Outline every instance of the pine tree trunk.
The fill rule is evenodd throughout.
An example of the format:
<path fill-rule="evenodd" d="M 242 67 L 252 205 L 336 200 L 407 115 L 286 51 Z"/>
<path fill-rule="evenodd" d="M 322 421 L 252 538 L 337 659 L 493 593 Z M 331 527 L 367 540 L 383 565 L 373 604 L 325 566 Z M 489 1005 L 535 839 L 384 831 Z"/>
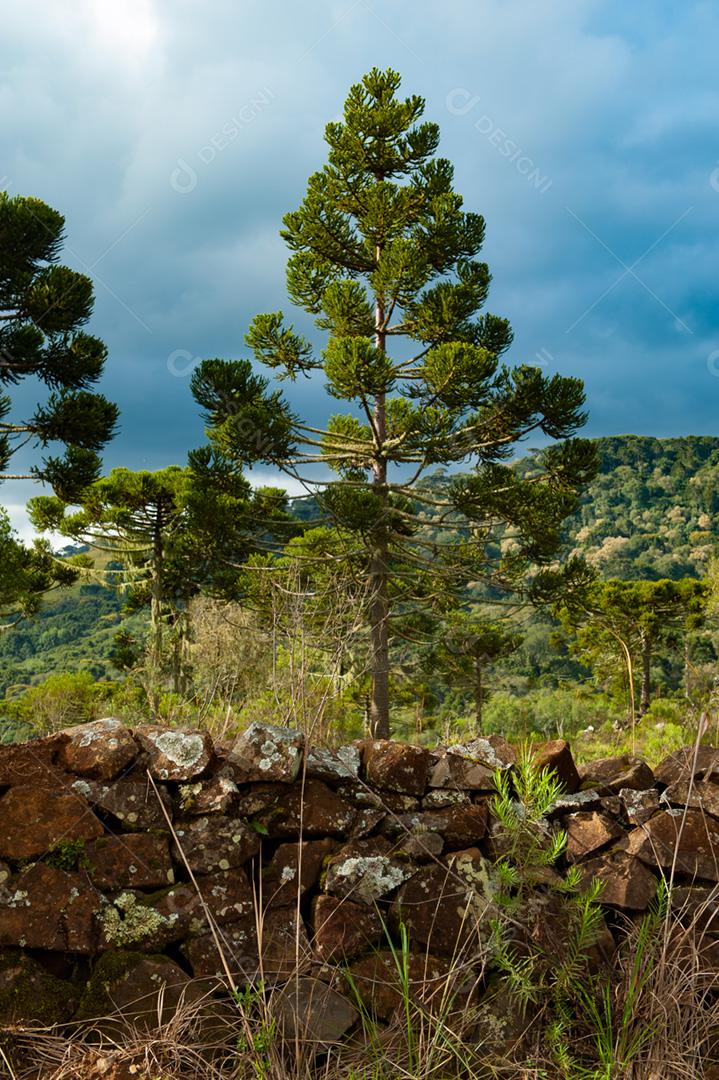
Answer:
<path fill-rule="evenodd" d="M 386 739 L 390 737 L 389 710 L 389 634 L 388 620 L 389 614 L 387 568 L 387 547 L 386 540 L 380 540 L 372 554 L 370 577 L 371 600 L 370 607 L 370 631 L 372 655 L 372 692 L 370 710 L 370 729 L 373 738 Z"/>
<path fill-rule="evenodd" d="M 684 647 L 683 651 L 684 661 L 684 695 L 687 701 L 691 703 L 691 667 L 689 653 L 689 640 L 687 635 L 684 636 Z"/>
<path fill-rule="evenodd" d="M 642 640 L 641 658 L 642 660 L 642 678 L 640 704 L 640 716 L 644 716 L 647 712 L 650 706 L 651 694 L 651 642 L 648 635 L 643 635 Z"/>
<path fill-rule="evenodd" d="M 184 696 L 187 688 L 186 667 L 185 661 L 186 657 L 189 629 L 186 611 L 181 611 L 175 619 L 172 661 L 173 691 L 179 696 Z"/>
<path fill-rule="evenodd" d="M 163 553 L 162 536 L 162 512 L 159 508 L 155 517 L 153 536 L 153 549 L 151 577 L 151 662 L 154 669 L 158 672 L 161 665 L 163 646 L 162 602 Z"/>
<path fill-rule="evenodd" d="M 384 453 L 384 443 L 386 439 L 386 417 L 385 394 L 378 394 L 374 402 L 373 420 L 378 447 L 373 464 L 373 490 L 381 505 L 375 544 L 372 550 L 370 568 L 370 628 L 372 676 L 372 690 L 370 710 L 370 729 L 373 738 L 386 739 L 390 738 L 389 701 L 389 612 L 388 559 L 389 549 L 386 524 L 388 497 L 387 486 L 387 463 Z M 381 299 L 377 298 L 375 310 L 375 344 L 378 349 L 385 350 L 384 307 Z M 377 248 L 376 257 L 378 262 L 382 252 Z"/>
<path fill-rule="evenodd" d="M 483 683 L 482 678 L 483 674 L 481 661 L 478 657 L 475 661 L 475 734 L 479 735 L 482 731 L 483 689 Z"/>

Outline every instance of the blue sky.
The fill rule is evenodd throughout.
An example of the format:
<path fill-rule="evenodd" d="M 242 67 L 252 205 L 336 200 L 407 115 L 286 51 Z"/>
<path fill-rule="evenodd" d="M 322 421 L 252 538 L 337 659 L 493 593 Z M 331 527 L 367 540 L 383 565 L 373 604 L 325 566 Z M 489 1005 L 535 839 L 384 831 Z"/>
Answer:
<path fill-rule="evenodd" d="M 442 126 L 441 152 L 455 163 L 457 189 L 487 219 L 486 257 L 494 276 L 488 309 L 511 319 L 516 337 L 509 358 L 584 378 L 590 411 L 589 434 L 719 434 L 719 153 L 716 57 L 719 46 L 719 8 L 714 3 L 659 0 L 447 0 L 443 4 L 419 0 L 315 0 L 310 4 L 246 0 L 26 0 L 4 12 L 0 54 L 0 188 L 41 197 L 67 215 L 66 262 L 95 279 L 96 305 L 91 327 L 111 349 L 103 389 L 121 408 L 121 432 L 105 454 L 106 464 L 152 469 L 183 460 L 187 449 L 202 442 L 202 426 L 189 392 L 188 373 L 197 358 L 246 356 L 243 335 L 254 312 L 284 307 L 284 248 L 277 234 L 282 215 L 300 202 L 308 175 L 324 162 L 323 126 L 338 115 L 348 86 L 375 64 L 402 71 L 404 90 L 426 96 L 426 115 Z M 296 409 L 318 422 L 331 408 L 318 384 L 288 387 Z M 7 484 L 2 495 L 19 523 L 30 485 Z"/>

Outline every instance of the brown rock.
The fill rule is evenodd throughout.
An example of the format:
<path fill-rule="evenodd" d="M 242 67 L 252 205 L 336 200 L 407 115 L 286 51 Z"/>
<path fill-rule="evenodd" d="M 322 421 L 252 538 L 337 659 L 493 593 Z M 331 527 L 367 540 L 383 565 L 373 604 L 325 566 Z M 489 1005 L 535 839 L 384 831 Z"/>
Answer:
<path fill-rule="evenodd" d="M 60 753 L 66 737 L 61 734 L 55 734 L 46 738 L 22 744 L 0 745 L 0 786 L 14 785 L 59 788 L 69 783 L 71 778 L 66 774 L 60 759 Z"/>
<path fill-rule="evenodd" d="M 422 796 L 426 790 L 431 759 L 428 751 L 420 747 L 395 742 L 391 740 L 370 740 L 365 743 L 363 749 L 363 760 L 367 782 L 372 786 L 414 796 Z"/>
<path fill-rule="evenodd" d="M 202 816 L 215 813 L 220 814 L 227 814 L 232 812 L 238 801 L 239 789 L 233 780 L 221 773 L 207 780 L 185 784 L 180 787 L 177 798 L 178 812 L 186 816 Z"/>
<path fill-rule="evenodd" d="M 0 1028 L 15 1025 L 36 1024 L 47 1026 L 64 1023 L 71 1018 L 77 1007 L 79 994 L 72 984 L 49 973 L 38 962 L 19 950 L 2 949 L 0 953 Z"/>
<path fill-rule="evenodd" d="M 124 891 L 103 914 L 102 920 L 104 932 L 99 945 L 102 950 L 112 949 L 120 945 L 147 952 L 159 952 L 169 944 L 209 932 L 208 914 L 217 927 L 254 917 L 252 891 L 246 874 L 240 867 L 196 878 L 197 889 L 193 883 L 181 883 L 152 896 Z"/>
<path fill-rule="evenodd" d="M 576 792 L 580 785 L 580 777 L 575 764 L 569 744 L 565 740 L 559 739 L 538 744 L 533 749 L 533 761 L 536 768 L 541 771 L 545 769 L 550 772 L 554 773 L 563 785 L 565 793 L 570 795 Z"/>
<path fill-rule="evenodd" d="M 255 978 L 259 965 L 259 958 L 256 927 L 254 915 L 220 928 L 217 933 L 224 958 L 231 973 L 242 987 Z M 182 951 L 189 961 L 195 979 L 209 980 L 213 982 L 226 980 L 225 968 L 215 938 L 211 932 L 185 941 L 182 946 Z"/>
<path fill-rule="evenodd" d="M 251 785 L 240 793 L 236 808 L 236 815 L 241 817 L 254 818 L 268 811 L 275 812 L 281 798 L 287 794 L 288 786 L 280 783 L 257 783 Z"/>
<path fill-rule="evenodd" d="M 422 801 L 422 808 L 426 811 L 432 811 L 456 805 L 464 805 L 471 804 L 471 798 L 467 791 L 462 790 L 442 789 L 437 789 L 429 792 L 425 795 Z"/>
<path fill-rule="evenodd" d="M 606 814 L 618 820 L 622 815 L 624 810 L 624 806 L 618 795 L 606 795 L 602 797 L 602 808 Z M 629 789 L 620 789 L 623 790 L 631 790 Z"/>
<path fill-rule="evenodd" d="M 416 832 L 418 833 L 407 834 L 398 841 L 393 853 L 401 854 L 406 858 L 418 862 L 435 861 L 442 854 L 445 845 L 442 836 L 433 832 Z"/>
<path fill-rule="evenodd" d="M 311 922 L 314 951 L 323 963 L 338 963 L 354 956 L 382 940 L 384 933 L 382 921 L 376 911 L 366 905 L 330 896 L 319 895 L 313 899 Z"/>
<path fill-rule="evenodd" d="M 433 812 L 418 811 L 414 813 L 393 814 L 387 817 L 383 823 L 382 834 L 393 840 L 403 840 L 409 836 L 423 834 L 434 834 L 441 835 L 446 827 L 446 818 L 437 811 Z"/>
<path fill-rule="evenodd" d="M 83 863 L 96 887 L 101 889 L 114 890 L 129 888 L 160 888 L 174 882 L 174 873 L 167 836 L 140 833 L 122 836 L 104 836 L 85 846 Z"/>
<path fill-rule="evenodd" d="M 661 802 L 666 805 L 682 808 L 686 806 L 699 810 L 719 818 L 719 786 L 710 781 L 702 780 L 691 782 L 687 779 L 676 781 L 665 790 L 661 797 Z"/>
<path fill-rule="evenodd" d="M 448 789 L 452 791 L 490 791 L 494 789 L 494 774 L 495 770 L 480 762 L 476 762 L 465 758 L 460 755 L 445 751 L 436 755 L 429 777 L 429 786 L 434 789 Z"/>
<path fill-rule="evenodd" d="M 334 749 L 323 747 L 313 747 L 307 750 L 305 767 L 307 778 L 317 779 L 332 784 L 342 783 L 348 780 L 357 780 L 361 763 L 361 755 L 358 747 L 354 745 L 347 745 Z"/>
<path fill-rule="evenodd" d="M 460 849 L 477 844 L 484 838 L 487 832 L 488 813 L 486 803 L 479 803 L 468 806 L 460 804 L 443 809 L 436 812 L 437 816 L 444 820 L 444 825 L 440 831 L 447 849 Z"/>
<path fill-rule="evenodd" d="M 0 899 L 0 944 L 69 953 L 91 954 L 97 949 L 99 935 L 98 918 L 104 906 L 104 899 L 82 874 L 60 870 L 42 863 L 35 863 L 15 878 Z"/>
<path fill-rule="evenodd" d="M 594 877 L 603 882 L 603 888 L 599 899 L 602 904 L 628 911 L 645 911 L 656 894 L 657 880 L 640 860 L 625 852 L 609 853 L 609 854 L 582 864 L 584 882 L 588 882 Z"/>
<path fill-rule="evenodd" d="M 497 915 L 488 897 L 482 894 L 480 881 L 470 882 L 452 868 L 436 865 L 421 868 L 410 880 L 401 886 L 393 906 L 392 913 L 395 924 L 403 923 L 408 927 L 412 941 L 421 947 L 420 951 L 453 956 L 464 947 L 470 946 L 475 956 L 480 944 L 480 927 L 485 924 L 490 913 Z"/>
<path fill-rule="evenodd" d="M 200 992 L 191 986 L 189 978 L 181 968 L 167 957 L 143 955 L 120 951 L 115 953 L 107 953 L 99 960 L 78 1011 L 78 1020 L 100 1018 L 103 1030 L 132 1027 L 151 1031 L 169 1023 L 182 1001 L 192 1001 Z"/>
<path fill-rule="evenodd" d="M 325 1046 L 339 1041 L 359 1018 L 358 1011 L 346 998 L 318 979 L 300 977 L 291 980 L 272 1001 L 272 1011 L 277 1017 L 280 1030 L 286 1040 L 293 1044 L 297 1041 Z"/>
<path fill-rule="evenodd" d="M 596 760 L 580 766 L 579 771 L 582 787 L 595 789 L 605 795 L 617 794 L 621 789 L 633 789 L 642 791 L 654 786 L 655 780 L 652 770 L 642 759 L 627 754 Z"/>
<path fill-rule="evenodd" d="M 299 782 L 290 786 L 268 785 L 270 797 L 264 809 L 254 814 L 253 822 L 272 839 L 321 837 L 332 836 L 343 838 L 351 828 L 356 818 L 356 809 L 348 803 L 336 792 L 320 781 L 308 780 L 303 784 Z M 263 792 L 250 792 L 250 798 L 261 798 L 266 787 L 262 784 Z M 240 801 L 241 812 L 248 813 L 244 808 L 248 801 Z"/>
<path fill-rule="evenodd" d="M 262 871 L 262 901 L 264 906 L 280 907 L 297 903 L 298 898 L 317 885 L 325 860 L 337 850 L 338 842 L 331 839 L 280 844 L 271 861 Z"/>
<path fill-rule="evenodd" d="M 671 906 L 673 915 L 686 927 L 692 927 L 695 932 L 702 934 L 719 935 L 719 891 L 716 887 L 698 886 L 679 886 L 674 887 L 671 892 Z"/>
<path fill-rule="evenodd" d="M 497 770 L 505 771 L 516 764 L 517 756 L 513 747 L 502 737 L 495 735 L 484 737 L 478 737 L 464 744 L 453 745 L 435 755 L 435 759 L 430 778 L 430 786 L 439 789 L 447 788 L 457 790 L 492 791 L 494 787 L 494 775 Z"/>
<path fill-rule="evenodd" d="M 654 770 L 654 775 L 657 783 L 667 786 L 681 780 L 688 780 L 692 777 L 699 779 L 717 774 L 719 755 L 714 747 L 701 745 L 684 747 L 667 756 Z"/>
<path fill-rule="evenodd" d="M 571 862 L 579 861 L 623 835 L 622 829 L 608 816 L 592 811 L 572 814 L 563 822 L 567 833 L 567 856 Z"/>
<path fill-rule="evenodd" d="M 262 921 L 261 932 L 261 949 L 262 965 L 259 973 L 261 978 L 269 982 L 283 981 L 303 971 L 311 963 L 311 953 L 309 941 L 304 923 L 294 908 L 278 908 L 267 911 Z"/>
<path fill-rule="evenodd" d="M 603 808 L 603 798 L 597 790 L 586 790 L 563 796 L 555 801 L 545 814 L 546 818 L 552 820 L 580 810 L 589 811 Z"/>
<path fill-rule="evenodd" d="M 414 796 L 386 790 L 374 791 L 363 783 L 353 783 L 347 782 L 337 787 L 337 793 L 347 802 L 354 806 L 378 809 L 388 813 L 398 814 L 415 812 L 420 809 L 420 800 Z"/>
<path fill-rule="evenodd" d="M 228 754 L 227 759 L 232 768 L 237 782 L 269 781 L 291 783 L 298 777 L 304 746 L 304 734 L 291 729 L 255 722 L 239 735 Z"/>
<path fill-rule="evenodd" d="M 494 770 L 507 770 L 517 763 L 517 753 L 513 746 L 501 736 L 494 734 L 484 736 L 478 736 L 466 743 L 448 747 L 448 752 L 458 755 L 473 761 L 481 763 Z"/>
<path fill-rule="evenodd" d="M 447 849 L 459 849 L 479 843 L 486 836 L 488 815 L 486 803 L 459 803 L 431 812 L 395 815 L 387 818 L 383 825 L 383 833 L 396 840 L 401 848 L 409 853 L 407 846 L 409 839 L 413 837 L 419 841 L 424 836 L 435 834 L 442 838 Z M 439 855 L 439 850 L 433 850 L 431 846 L 424 849 Z"/>
<path fill-rule="evenodd" d="M 387 816 L 384 810 L 367 807 L 360 807 L 356 814 L 351 828 L 348 832 L 347 836 L 349 840 L 361 839 L 369 836 L 378 829 Z"/>
<path fill-rule="evenodd" d="M 161 780 L 187 781 L 199 776 L 207 769 L 214 756 L 214 750 L 211 736 L 206 732 L 193 732 L 149 726 L 136 729 L 135 735 L 145 754 L 148 768 L 153 778 Z"/>
<path fill-rule="evenodd" d="M 101 781 L 111 780 L 133 763 L 138 753 L 138 748 L 130 732 L 119 719 L 109 717 L 66 729 L 62 734 L 66 737 L 61 753 L 61 761 L 67 771 Z"/>
<path fill-rule="evenodd" d="M 619 797 L 626 819 L 630 825 L 635 826 L 643 824 L 651 818 L 659 809 L 659 794 L 655 787 L 643 791 L 629 788 L 624 788 L 619 791 Z"/>
<path fill-rule="evenodd" d="M 260 835 L 240 819 L 213 815 L 176 822 L 177 843 L 173 843 L 173 855 L 180 866 L 186 860 L 193 872 L 201 874 L 242 866 L 260 851 Z"/>
<path fill-rule="evenodd" d="M 539 1005 L 530 1005 L 523 1009 L 516 995 L 500 982 L 497 986 L 491 986 L 489 991 L 482 999 L 477 1008 L 470 1036 L 471 1042 L 481 1046 L 483 1054 L 492 1059 L 514 1061 L 530 1057 L 537 1038 L 537 1030 L 540 1024 Z"/>
<path fill-rule="evenodd" d="M 369 955 L 353 962 L 350 968 L 352 980 L 368 1012 L 378 1019 L 386 1021 L 404 1004 L 404 993 L 396 956 L 391 951 L 387 950 Z M 443 1003 L 452 998 L 452 985 L 457 979 L 452 973 L 452 963 L 448 957 L 413 953 L 408 957 L 408 976 L 407 987 L 410 998 L 428 1008 L 436 1007 L 441 1012 Z"/>
<path fill-rule="evenodd" d="M 33 786 L 18 786 L 10 788 L 0 800 L 0 856 L 15 860 L 37 857 L 45 854 L 62 842 L 93 839 L 103 834 L 103 827 L 84 798 L 75 794 L 51 791 Z"/>
<path fill-rule="evenodd" d="M 186 934 L 205 933 L 208 929 L 206 907 L 215 923 L 220 926 L 244 919 L 252 915 L 254 907 L 252 887 L 243 868 L 234 868 L 230 870 L 196 877 L 197 889 L 193 883 L 185 883 L 176 886 L 162 895 L 152 906 L 169 919 L 176 913 L 182 934 L 176 928 L 171 939 L 164 935 L 165 940 L 175 940 Z"/>
<path fill-rule="evenodd" d="M 388 854 L 389 845 L 385 840 L 382 845 L 376 840 L 354 842 L 342 848 L 328 863 L 325 884 L 326 891 L 338 897 L 344 897 L 370 905 L 390 894 L 411 877 L 417 867 Z"/>
<path fill-rule="evenodd" d="M 677 872 L 719 883 L 719 822 L 699 811 L 674 809 L 657 814 L 643 826 L 636 828 L 629 834 L 627 850 L 649 865 L 670 871 L 674 865 Z"/>
<path fill-rule="evenodd" d="M 162 809 L 163 805 L 171 821 L 172 817 L 171 802 L 163 785 L 157 785 L 158 795 L 146 778 L 142 780 L 136 779 L 120 779 L 108 784 L 100 784 L 85 780 L 75 780 L 72 785 L 72 790 L 86 799 L 92 805 L 115 818 L 125 831 L 136 831 L 167 828 L 167 823 Z"/>

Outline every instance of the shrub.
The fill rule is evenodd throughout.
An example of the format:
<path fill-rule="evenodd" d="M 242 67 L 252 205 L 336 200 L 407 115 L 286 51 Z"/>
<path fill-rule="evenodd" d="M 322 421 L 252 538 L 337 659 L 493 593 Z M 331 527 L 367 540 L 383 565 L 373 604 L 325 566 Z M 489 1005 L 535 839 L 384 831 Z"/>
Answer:
<path fill-rule="evenodd" d="M 88 672 L 74 673 L 60 673 L 52 675 L 36 686 L 28 688 L 16 698 L 4 701 L 0 707 L 0 711 L 7 719 L 8 728 L 15 728 L 22 739 L 30 732 L 34 734 L 45 734 L 95 719 L 105 711 L 112 692 L 112 684 L 95 681 Z"/>
<path fill-rule="evenodd" d="M 500 733 L 511 740 L 521 741 L 530 738 L 550 739 L 555 738 L 570 738 L 588 727 L 599 727 L 607 723 L 622 723 L 623 715 L 617 708 L 616 704 L 603 695 L 588 693 L 580 689 L 570 690 L 544 688 L 519 696 L 499 691 L 491 697 L 485 708 L 483 725 L 486 732 Z"/>

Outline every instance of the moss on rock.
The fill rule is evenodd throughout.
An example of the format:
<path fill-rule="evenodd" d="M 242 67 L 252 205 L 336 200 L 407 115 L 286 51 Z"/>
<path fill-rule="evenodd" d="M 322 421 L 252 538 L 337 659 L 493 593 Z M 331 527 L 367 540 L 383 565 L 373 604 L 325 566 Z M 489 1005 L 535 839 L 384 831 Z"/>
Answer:
<path fill-rule="evenodd" d="M 44 1025 L 64 1023 L 72 1017 L 79 999 L 79 991 L 72 984 L 49 973 L 36 961 L 18 950 L 2 949 L 0 953 L 0 1025 L 10 1025 L 25 1022 L 34 1022 Z"/>

